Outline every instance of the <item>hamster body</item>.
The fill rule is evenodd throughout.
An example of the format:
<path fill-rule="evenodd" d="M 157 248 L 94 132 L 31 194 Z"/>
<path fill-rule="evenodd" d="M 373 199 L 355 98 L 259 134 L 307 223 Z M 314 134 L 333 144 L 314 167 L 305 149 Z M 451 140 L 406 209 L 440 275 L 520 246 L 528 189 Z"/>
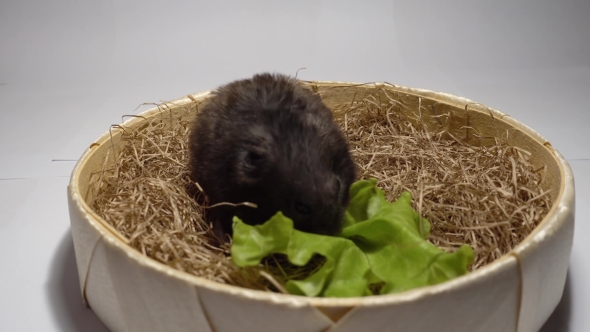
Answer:
<path fill-rule="evenodd" d="M 191 179 L 199 184 L 209 199 L 210 204 L 225 202 L 233 203 L 250 202 L 256 204 L 257 208 L 245 206 L 220 206 L 209 209 L 208 214 L 217 235 L 231 233 L 233 215 L 237 216 L 246 223 L 253 225 L 263 223 L 279 211 L 293 220 L 296 229 L 319 234 L 336 235 L 341 231 L 344 213 L 349 200 L 349 189 L 356 176 L 355 167 L 345 137 L 333 120 L 332 113 L 323 103 L 320 97 L 294 79 L 284 75 L 263 73 L 250 78 L 232 82 L 217 89 L 195 118 L 189 137 L 189 169 Z"/>

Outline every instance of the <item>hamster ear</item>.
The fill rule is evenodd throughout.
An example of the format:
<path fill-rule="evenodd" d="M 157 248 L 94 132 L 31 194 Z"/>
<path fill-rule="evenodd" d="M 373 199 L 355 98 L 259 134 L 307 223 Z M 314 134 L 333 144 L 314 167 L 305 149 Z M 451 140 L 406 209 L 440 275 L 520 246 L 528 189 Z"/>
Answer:
<path fill-rule="evenodd" d="M 265 172 L 267 168 L 268 164 L 268 154 L 264 150 L 257 147 L 250 147 L 242 150 L 239 154 L 238 168 L 239 180 L 245 183 L 251 183 L 261 178 Z"/>
<path fill-rule="evenodd" d="M 244 182 L 250 183 L 260 178 L 268 168 L 270 161 L 270 149 L 272 137 L 263 127 L 258 126 L 254 126 L 248 129 L 242 145 L 241 151 L 238 155 L 239 159 L 237 163 L 238 167 L 238 174 L 240 175 L 240 179 Z"/>

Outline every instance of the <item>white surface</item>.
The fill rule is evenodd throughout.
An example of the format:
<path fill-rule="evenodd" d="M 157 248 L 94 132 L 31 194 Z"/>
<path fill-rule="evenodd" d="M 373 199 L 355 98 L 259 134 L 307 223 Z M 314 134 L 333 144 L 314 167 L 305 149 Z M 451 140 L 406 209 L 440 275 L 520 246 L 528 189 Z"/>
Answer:
<path fill-rule="evenodd" d="M 590 303 L 590 275 L 589 242 L 583 240 L 590 231 L 590 148 L 590 5 L 590 1 L 500 1 L 477 4 L 468 0 L 439 1 L 301 1 L 283 4 L 276 1 L 222 2 L 214 6 L 193 1 L 95 1 L 91 2 L 63 1 L 23 2 L 0 0 L 0 250 L 0 296 L 0 331 L 105 331 L 103 324 L 82 304 L 69 228 L 66 187 L 73 162 L 52 160 L 76 160 L 90 143 L 124 115 L 132 113 L 138 104 L 176 98 L 261 71 L 278 71 L 294 74 L 299 67 L 307 67 L 298 77 L 311 80 L 382 81 L 452 93 L 487 104 L 510 115 L 541 133 L 563 154 L 573 168 L 576 184 L 576 230 L 568 278 L 563 300 L 542 331 L 589 331 L 590 318 L 586 313 Z"/>

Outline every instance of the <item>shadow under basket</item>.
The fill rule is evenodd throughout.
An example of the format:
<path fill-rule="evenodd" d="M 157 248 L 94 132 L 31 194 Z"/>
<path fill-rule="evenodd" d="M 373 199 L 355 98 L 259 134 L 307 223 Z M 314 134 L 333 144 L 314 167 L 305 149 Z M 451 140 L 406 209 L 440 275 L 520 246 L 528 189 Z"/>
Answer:
<path fill-rule="evenodd" d="M 451 114 L 446 130 L 469 144 L 482 145 L 493 143 L 500 133 L 509 144 L 531 152 L 531 164 L 547 166 L 541 187 L 551 191 L 552 208 L 534 231 L 506 255 L 470 273 L 449 281 L 396 294 L 354 298 L 311 298 L 252 290 L 210 281 L 177 270 L 153 260 L 126 244 L 122 236 L 90 208 L 91 192 L 89 185 L 91 175 L 101 170 L 108 150 L 121 144 L 121 128 L 104 134 L 86 150 L 74 168 L 68 190 L 70 216 L 81 290 L 85 301 L 112 331 L 384 331 L 538 331 L 562 298 L 574 233 L 574 182 L 570 168 L 561 155 L 538 133 L 508 116 L 467 99 L 447 94 L 386 84 L 362 84 L 327 82 L 304 82 L 319 94 L 337 116 L 342 106 L 377 87 L 397 94 L 410 109 L 436 104 L 437 109 Z M 147 111 L 121 125 L 124 129 L 142 126 L 149 119 L 170 111 L 182 118 L 191 119 L 200 105 L 209 98 L 211 90 L 178 99 Z M 436 124 L 435 118 L 425 113 L 421 118 L 427 126 Z"/>

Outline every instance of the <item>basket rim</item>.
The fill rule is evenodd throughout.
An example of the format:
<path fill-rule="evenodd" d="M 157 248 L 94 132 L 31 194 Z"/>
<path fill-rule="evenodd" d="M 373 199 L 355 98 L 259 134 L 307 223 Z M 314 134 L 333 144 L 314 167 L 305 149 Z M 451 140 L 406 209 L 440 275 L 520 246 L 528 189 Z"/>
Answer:
<path fill-rule="evenodd" d="M 536 244 L 544 241 L 552 229 L 558 228 L 565 220 L 562 207 L 563 203 L 574 195 L 574 186 L 572 172 L 568 164 L 560 153 L 551 147 L 550 143 L 541 135 L 526 125 L 499 111 L 468 99 L 450 94 L 423 89 L 406 87 L 385 82 L 360 83 L 327 81 L 301 81 L 306 85 L 330 88 L 347 87 L 383 87 L 407 94 L 430 99 L 440 102 L 480 112 L 488 112 L 509 125 L 518 129 L 544 147 L 554 159 L 560 170 L 560 189 L 550 210 L 540 223 L 525 239 L 509 252 L 492 262 L 474 271 L 442 283 L 418 288 L 398 293 L 364 297 L 342 298 L 322 298 L 266 292 L 212 281 L 175 269 L 144 255 L 126 243 L 125 238 L 89 207 L 79 189 L 80 173 L 93 154 L 96 146 L 108 143 L 111 138 L 111 132 L 107 131 L 86 149 L 74 167 L 70 178 L 68 194 L 77 209 L 88 223 L 99 233 L 104 241 L 116 247 L 137 263 L 174 278 L 180 279 L 194 286 L 204 287 L 211 290 L 259 300 L 287 303 L 297 306 L 309 305 L 327 307 L 349 307 L 392 304 L 405 302 L 465 287 L 484 276 L 498 273 L 511 266 L 515 262 L 520 265 L 518 255 L 529 250 L 533 250 Z M 123 122 L 120 126 L 128 126 L 144 121 L 143 117 L 151 117 L 163 112 L 168 108 L 187 105 L 210 95 L 215 90 L 208 90 L 192 94 L 167 102 L 138 114 L 142 117 L 133 117 Z M 114 128 L 112 135 L 120 135 L 122 130 Z"/>

